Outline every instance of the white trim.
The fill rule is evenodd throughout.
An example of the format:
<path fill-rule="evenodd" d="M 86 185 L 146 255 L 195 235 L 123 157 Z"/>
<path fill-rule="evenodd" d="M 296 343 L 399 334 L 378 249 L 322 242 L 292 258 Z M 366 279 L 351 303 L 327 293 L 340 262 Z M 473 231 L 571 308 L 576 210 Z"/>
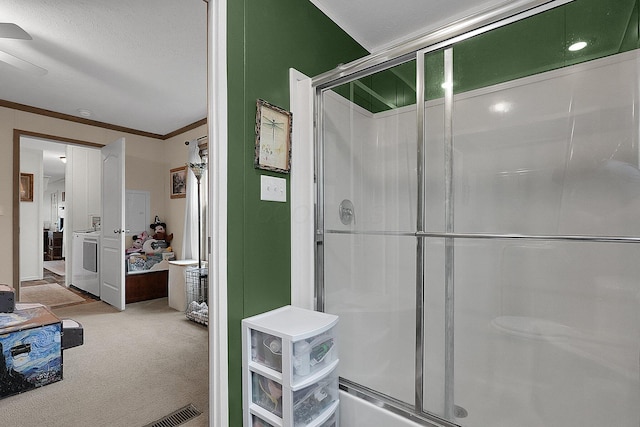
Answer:
<path fill-rule="evenodd" d="M 227 171 L 228 167 L 227 150 L 228 133 L 227 128 L 227 76 L 226 72 L 227 0 L 212 0 L 207 3 L 208 25 L 208 120 L 209 150 L 209 190 L 210 210 L 208 219 L 210 226 L 211 243 L 208 247 L 209 255 L 209 286 L 208 299 L 210 307 L 209 316 L 209 426 L 218 427 L 229 427 L 228 389 L 227 278 Z"/>
<path fill-rule="evenodd" d="M 291 215 L 291 305 L 309 309 L 315 308 L 314 297 L 314 199 L 315 195 L 314 184 L 313 92 L 310 78 L 294 69 L 290 69 L 289 76 L 290 84 L 290 109 L 293 113 L 292 142 L 292 153 L 290 177 Z"/>

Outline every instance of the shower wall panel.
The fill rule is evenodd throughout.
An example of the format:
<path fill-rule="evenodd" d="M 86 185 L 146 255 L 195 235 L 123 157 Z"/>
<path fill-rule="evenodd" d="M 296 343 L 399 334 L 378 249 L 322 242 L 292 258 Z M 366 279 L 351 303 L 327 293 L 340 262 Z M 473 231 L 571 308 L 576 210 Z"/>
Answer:
<path fill-rule="evenodd" d="M 377 390 L 396 399 L 413 403 L 415 384 L 415 347 L 416 267 L 415 254 L 416 240 L 412 233 L 407 236 L 397 232 L 416 230 L 416 203 L 415 108 L 409 107 L 374 115 L 333 92 L 326 92 L 323 99 L 324 115 L 324 138 L 325 228 L 324 245 L 325 311 L 340 315 L 341 321 L 339 327 L 342 349 L 340 375 L 347 379 Z M 339 217 L 339 204 L 346 199 L 353 203 L 353 221 L 347 225 Z"/>
<path fill-rule="evenodd" d="M 469 93 L 456 97 L 454 109 L 455 185 L 455 228 L 457 232 L 509 233 L 555 235 L 639 235 L 634 219 L 640 207 L 640 172 L 638 168 L 638 117 L 635 109 L 638 96 L 637 52 L 632 52 L 559 70 Z"/>
<path fill-rule="evenodd" d="M 364 203 L 371 203 L 367 199 L 364 187 L 370 187 L 367 183 L 373 173 L 371 165 L 367 164 L 367 148 L 373 149 L 376 138 L 375 129 L 371 122 L 372 114 L 362 108 L 350 103 L 345 99 L 332 92 L 327 92 L 324 97 L 323 103 L 324 175 L 324 205 L 325 215 L 324 220 L 326 229 L 348 231 L 356 228 L 363 229 L 369 224 L 380 223 L 372 209 L 364 210 Z M 355 207 L 354 222 L 347 225 L 342 223 L 338 213 L 341 200 L 350 200 Z"/>
<path fill-rule="evenodd" d="M 455 396 L 455 403 L 466 410 L 466 417 L 455 420 L 462 426 L 513 425 L 527 427 L 553 425 L 577 427 L 609 425 L 636 427 L 640 421 L 640 413 L 637 407 L 640 395 L 638 356 L 638 304 L 640 268 L 636 260 L 640 255 L 640 247 L 633 244 L 570 242 L 456 239 Z"/>
<path fill-rule="evenodd" d="M 341 351 L 339 373 L 342 377 L 407 403 L 413 403 L 415 384 L 415 295 L 415 281 L 405 281 L 406 272 L 415 272 L 415 257 L 403 256 L 415 251 L 415 239 L 408 237 L 398 237 L 338 234 L 326 234 L 325 239 L 325 259 L 336 267 L 325 269 L 325 280 L 336 284 L 326 291 L 326 311 L 340 316 L 339 332 Z M 346 257 L 338 249 L 351 246 L 356 253 Z M 366 281 L 361 278 L 370 277 Z"/>
<path fill-rule="evenodd" d="M 387 231 L 416 231 L 416 166 L 416 127 L 415 106 L 405 107 L 391 111 L 373 114 L 331 91 L 324 93 L 324 121 L 323 125 L 324 137 L 325 228 L 334 230 Z M 348 225 L 342 224 L 337 214 L 341 200 L 350 200 L 355 207 L 355 221 Z"/>

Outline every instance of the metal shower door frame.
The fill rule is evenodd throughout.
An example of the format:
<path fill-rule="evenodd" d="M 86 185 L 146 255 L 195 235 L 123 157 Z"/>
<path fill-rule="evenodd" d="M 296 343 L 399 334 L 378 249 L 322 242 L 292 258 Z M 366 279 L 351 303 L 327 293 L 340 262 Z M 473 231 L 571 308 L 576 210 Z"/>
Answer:
<path fill-rule="evenodd" d="M 324 284 L 324 175 L 323 92 L 341 85 L 412 60 L 416 61 L 417 161 L 417 233 L 395 233 L 402 236 L 413 235 L 416 239 L 416 286 L 415 399 L 413 407 L 391 397 L 340 377 L 340 389 L 372 403 L 379 407 L 409 419 L 421 425 L 455 427 L 456 425 L 424 410 L 424 272 L 425 240 L 430 237 L 443 238 L 445 243 L 445 354 L 444 415 L 449 419 L 454 419 L 454 243 L 457 238 L 524 238 L 562 240 L 592 240 L 592 236 L 532 236 L 461 234 L 455 232 L 453 218 L 453 91 L 452 87 L 445 88 L 445 124 L 444 128 L 445 166 L 445 230 L 441 233 L 429 232 L 426 228 L 425 214 L 426 186 L 425 166 L 426 162 L 425 145 L 425 55 L 438 50 L 445 50 L 445 81 L 452 81 L 453 71 L 453 45 L 458 42 L 546 11 L 569 2 L 573 0 L 518 0 L 477 14 L 455 22 L 426 35 L 344 65 L 312 79 L 312 86 L 315 90 L 314 110 L 315 176 L 316 195 L 315 216 L 315 280 L 316 310 L 325 311 Z M 636 242 L 639 239 L 623 238 L 615 241 Z"/>

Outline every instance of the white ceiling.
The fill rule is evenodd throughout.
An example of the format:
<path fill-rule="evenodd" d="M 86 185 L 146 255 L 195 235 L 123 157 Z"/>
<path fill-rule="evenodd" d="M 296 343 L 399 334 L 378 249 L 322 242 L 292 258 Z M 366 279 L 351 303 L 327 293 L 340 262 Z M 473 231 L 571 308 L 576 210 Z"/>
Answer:
<path fill-rule="evenodd" d="M 27 71 L 0 61 L 0 99 L 80 117 L 83 109 L 92 112 L 88 119 L 161 135 L 165 135 L 206 117 L 206 2 L 200 0 L 0 0 L 0 22 L 11 22 L 20 26 L 32 36 L 34 40 L 0 39 L 0 60 L 4 52 L 47 70 L 46 74 Z M 505 0 L 490 0 L 485 2 L 473 0 L 310 0 L 369 51 L 375 51 L 396 41 L 410 37 Z"/>
<path fill-rule="evenodd" d="M 0 39 L 0 50 L 47 70 L 45 75 L 26 71 L 0 61 L 0 99 L 80 117 L 79 109 L 92 111 L 89 119 L 161 135 L 172 132 L 206 117 L 206 3 L 199 0 L 0 0 L 0 22 L 13 22 L 29 33 L 34 40 Z"/>

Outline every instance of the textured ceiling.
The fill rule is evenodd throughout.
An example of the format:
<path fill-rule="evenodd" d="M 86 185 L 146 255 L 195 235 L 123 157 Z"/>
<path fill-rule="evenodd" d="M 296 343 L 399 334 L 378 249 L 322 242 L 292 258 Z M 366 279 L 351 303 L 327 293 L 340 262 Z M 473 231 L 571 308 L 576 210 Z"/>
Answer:
<path fill-rule="evenodd" d="M 33 40 L 0 39 L 0 50 L 47 70 L 46 74 L 30 71 L 0 62 L 0 99 L 80 117 L 79 109 L 91 111 L 89 119 L 161 135 L 169 133 L 206 117 L 206 3 L 200 0 L 1 0 L 0 5 L 0 22 L 12 22 L 20 26 L 32 36 Z"/>

